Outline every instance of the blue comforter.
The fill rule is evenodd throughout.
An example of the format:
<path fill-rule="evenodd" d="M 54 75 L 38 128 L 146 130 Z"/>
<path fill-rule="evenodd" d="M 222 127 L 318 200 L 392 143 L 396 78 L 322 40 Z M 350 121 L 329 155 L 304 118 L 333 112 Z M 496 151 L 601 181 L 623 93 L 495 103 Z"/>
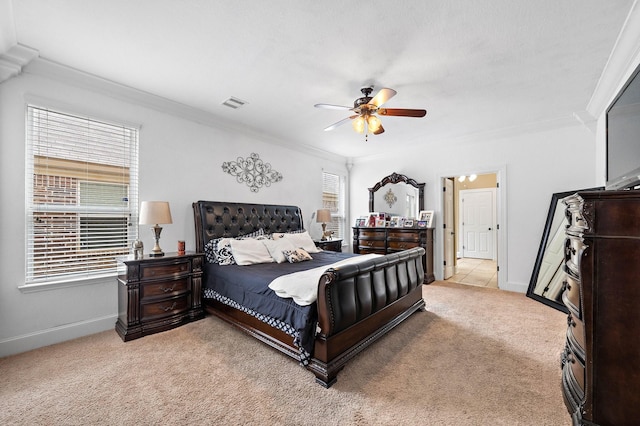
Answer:
<path fill-rule="evenodd" d="M 315 336 L 315 326 L 317 319 L 317 309 L 315 303 L 308 306 L 301 306 L 297 304 L 290 298 L 282 298 L 278 296 L 267 286 L 271 281 L 279 276 L 313 268 L 329 265 L 349 257 L 355 256 L 354 254 L 340 253 L 329 251 L 311 254 L 313 260 L 297 263 L 272 263 L 243 266 L 233 265 L 222 266 L 209 263 L 205 263 L 203 288 L 212 290 L 246 308 L 258 313 L 283 322 L 291 326 L 298 333 L 297 339 L 302 349 L 309 353 L 313 353 L 313 344 Z"/>

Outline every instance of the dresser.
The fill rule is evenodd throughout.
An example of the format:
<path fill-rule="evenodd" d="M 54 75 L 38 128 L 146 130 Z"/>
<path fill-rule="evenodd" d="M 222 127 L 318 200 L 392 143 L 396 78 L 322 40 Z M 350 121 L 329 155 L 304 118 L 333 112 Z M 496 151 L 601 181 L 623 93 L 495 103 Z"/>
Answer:
<path fill-rule="evenodd" d="M 402 228 L 380 227 L 375 228 L 371 227 L 353 227 L 353 252 L 357 254 L 365 254 L 369 253 L 388 254 L 416 247 L 421 247 L 425 249 L 425 255 L 423 258 L 423 267 L 425 274 L 424 283 L 427 284 L 435 280 L 433 264 L 433 236 L 434 228 Z"/>
<path fill-rule="evenodd" d="M 568 221 L 565 245 L 565 279 L 562 298 L 569 311 L 565 350 L 561 356 L 562 374 L 562 389 L 565 403 L 575 425 L 637 425 L 640 421 L 640 194 L 636 191 L 596 191 L 592 192 L 579 192 L 564 199 Z"/>
<path fill-rule="evenodd" d="M 201 303 L 201 290 L 203 255 L 192 253 L 181 254 L 169 253 L 162 257 L 151 257 L 145 256 L 141 259 L 136 259 L 132 256 L 117 259 L 118 263 L 118 301 L 119 313 L 115 329 L 123 340 L 127 341 L 179 326 L 184 323 L 202 318 L 204 313 Z"/>

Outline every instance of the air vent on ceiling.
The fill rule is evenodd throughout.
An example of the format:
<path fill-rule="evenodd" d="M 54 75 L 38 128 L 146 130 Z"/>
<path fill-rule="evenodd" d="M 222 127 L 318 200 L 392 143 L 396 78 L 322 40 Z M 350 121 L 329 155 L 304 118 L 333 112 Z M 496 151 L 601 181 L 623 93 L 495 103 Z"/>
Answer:
<path fill-rule="evenodd" d="M 247 103 L 247 102 L 242 100 L 235 97 L 230 97 L 229 99 L 225 100 L 222 104 L 233 109 L 237 109 L 241 107 Z"/>

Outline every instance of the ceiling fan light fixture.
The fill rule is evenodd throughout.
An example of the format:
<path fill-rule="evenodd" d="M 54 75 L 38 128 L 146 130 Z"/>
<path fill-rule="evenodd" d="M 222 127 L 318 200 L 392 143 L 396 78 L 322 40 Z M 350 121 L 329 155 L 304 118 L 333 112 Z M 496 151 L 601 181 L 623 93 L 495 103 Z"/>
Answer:
<path fill-rule="evenodd" d="M 460 177 L 459 175 L 458 181 L 461 182 L 461 183 L 465 181 L 466 177 L 465 175 L 461 175 Z"/>
<path fill-rule="evenodd" d="M 469 177 L 469 181 L 472 182 L 476 180 L 477 176 L 476 174 L 471 174 Z"/>

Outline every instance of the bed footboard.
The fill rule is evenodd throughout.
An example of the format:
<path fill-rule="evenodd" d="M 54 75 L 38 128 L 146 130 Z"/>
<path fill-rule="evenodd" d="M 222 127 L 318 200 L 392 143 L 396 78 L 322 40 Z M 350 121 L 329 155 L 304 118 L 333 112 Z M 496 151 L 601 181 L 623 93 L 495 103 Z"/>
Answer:
<path fill-rule="evenodd" d="M 320 330 L 316 338 L 313 357 L 307 368 L 314 373 L 318 382 L 327 388 L 335 383 L 337 374 L 348 361 L 385 334 L 417 310 L 424 309 L 425 303 L 422 297 L 421 285 L 424 278 L 422 258 L 426 252 L 423 248 L 418 247 L 412 249 L 375 258 L 359 263 L 328 269 L 321 278 L 318 290 L 318 325 Z"/>

